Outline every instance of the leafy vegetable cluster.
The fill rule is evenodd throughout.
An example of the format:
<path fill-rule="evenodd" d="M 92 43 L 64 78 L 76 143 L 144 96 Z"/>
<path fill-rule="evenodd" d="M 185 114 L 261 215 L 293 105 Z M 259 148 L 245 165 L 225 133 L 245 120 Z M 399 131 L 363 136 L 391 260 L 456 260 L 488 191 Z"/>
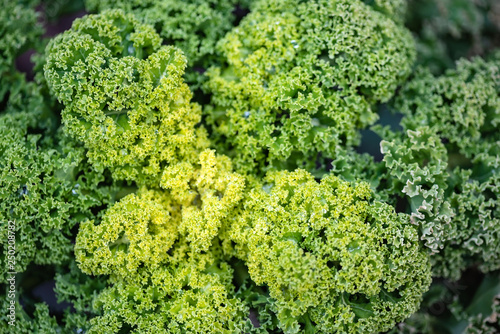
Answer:
<path fill-rule="evenodd" d="M 239 26 L 224 37 L 218 45 L 226 61 L 223 67 L 215 67 L 209 70 L 206 88 L 212 95 L 212 103 L 206 110 L 208 124 L 213 128 L 215 147 L 233 158 L 237 170 L 248 173 L 266 170 L 266 166 L 314 169 L 320 154 L 328 158 L 335 157 L 339 147 L 352 146 L 359 141 L 358 130 L 371 124 L 378 118 L 372 107 L 377 103 L 386 102 L 392 97 L 397 86 L 409 75 L 415 56 L 413 41 L 408 31 L 372 8 L 357 1 L 316 1 L 307 3 L 299 1 L 257 2 L 253 11 L 243 19 Z"/>
<path fill-rule="evenodd" d="M 1 333 L 498 333 L 500 328 L 500 53 L 500 8 L 494 1 L 428 0 L 281 0 L 99 1 L 18 1 L 3 1 L 0 17 L 0 280 Z M 85 8 L 90 12 L 73 21 L 71 28 L 49 39 L 45 27 L 62 13 Z M 370 134 L 380 140 L 380 153 L 366 150 Z M 19 65 L 32 52 L 33 70 L 27 76 Z"/>
<path fill-rule="evenodd" d="M 500 121 L 500 74 L 499 59 L 494 57 L 488 61 L 477 58 L 472 61 L 458 61 L 456 68 L 437 78 L 423 69 L 418 70 L 413 79 L 408 82 L 395 102 L 396 107 L 405 115 L 401 123 L 404 131 L 381 144 L 385 164 L 392 175 L 389 191 L 403 193 L 412 209 L 412 218 L 421 225 L 424 243 L 434 252 L 439 252 L 434 258 L 434 270 L 437 275 L 458 279 L 462 270 L 476 263 L 485 271 L 500 269 L 500 229 L 499 210 L 500 206 L 499 177 L 500 158 L 499 153 L 500 137 L 497 129 Z"/>
<path fill-rule="evenodd" d="M 354 186 L 332 175 L 323 178 L 319 185 L 310 174 L 300 169 L 293 172 L 274 172 L 267 175 L 262 184 L 250 190 L 241 213 L 229 232 L 230 237 L 236 244 L 237 255 L 247 264 L 250 276 L 257 285 L 267 284 L 282 331 L 288 333 L 305 332 L 375 332 L 387 330 L 396 321 L 401 321 L 417 309 L 422 293 L 426 291 L 430 282 L 430 274 L 427 256 L 419 246 L 417 229 L 408 222 L 408 216 L 396 214 L 393 208 L 384 203 L 369 200 L 372 195 L 367 183 L 360 183 Z"/>
<path fill-rule="evenodd" d="M 58 36 L 50 42 L 47 48 L 47 60 L 44 71 L 49 86 L 56 96 L 65 106 L 62 116 L 66 132 L 83 142 L 88 151 L 88 157 L 97 168 L 110 168 L 115 179 L 134 180 L 139 183 L 151 184 L 156 183 L 164 167 L 182 161 L 193 161 L 196 157 L 196 150 L 204 147 L 206 140 L 203 130 L 194 128 L 201 118 L 201 110 L 198 105 L 190 103 L 191 93 L 182 78 L 187 61 L 180 51 L 171 46 L 161 46 L 161 39 L 151 26 L 140 24 L 133 16 L 122 11 L 109 11 L 103 14 L 75 20 L 72 29 Z"/>
<path fill-rule="evenodd" d="M 225 0 L 221 1 L 215 0 L 192 0 L 184 1 L 166 0 L 156 1 L 152 0 L 142 1 L 107 0 L 103 1 L 93 0 L 85 0 L 86 9 L 92 12 L 118 8 L 126 12 L 135 14 L 138 19 L 154 27 L 165 42 L 181 49 L 186 56 L 189 67 L 184 80 L 196 88 L 203 79 L 199 73 L 219 61 L 216 46 L 217 42 L 230 30 L 241 15 L 238 11 L 243 12 L 248 9 L 249 1 Z"/>

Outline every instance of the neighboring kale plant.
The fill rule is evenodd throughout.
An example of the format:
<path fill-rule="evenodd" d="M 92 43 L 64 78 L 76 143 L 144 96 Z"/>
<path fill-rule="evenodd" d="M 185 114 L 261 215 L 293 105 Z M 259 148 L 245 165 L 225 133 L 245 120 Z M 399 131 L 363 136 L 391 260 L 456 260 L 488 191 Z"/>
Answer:
<path fill-rule="evenodd" d="M 498 54 L 488 61 L 478 58 L 471 61 L 460 60 L 456 68 L 437 78 L 424 69 L 418 70 L 412 80 L 406 84 L 396 100 L 395 107 L 404 114 L 402 124 L 404 131 L 400 133 L 385 133 L 381 146 L 387 171 L 385 189 L 391 198 L 401 197 L 400 203 L 407 203 L 407 210 L 412 216 L 412 221 L 419 225 L 423 240 L 432 253 L 434 275 L 457 279 L 465 268 L 476 265 L 485 272 L 500 268 L 500 136 L 498 129 L 500 122 L 500 58 Z"/>
<path fill-rule="evenodd" d="M 102 11 L 106 9 L 120 8 L 126 12 L 133 14 L 144 23 L 151 24 L 166 42 L 179 48 L 183 51 L 188 61 L 188 68 L 186 74 L 186 81 L 193 87 L 202 81 L 202 72 L 209 67 L 218 62 L 215 45 L 233 26 L 238 17 L 235 13 L 238 5 L 241 12 L 248 7 L 249 0 L 244 1 L 230 0 L 190 0 L 186 1 L 164 0 L 131 1 L 127 0 L 85 0 L 86 6 L 89 11 Z"/>
<path fill-rule="evenodd" d="M 139 184 L 158 185 L 163 168 L 182 161 L 195 162 L 201 148 L 208 146 L 203 128 L 194 129 L 201 118 L 201 107 L 190 102 L 192 94 L 183 80 L 186 59 L 177 48 L 170 46 L 161 46 L 161 39 L 151 26 L 139 23 L 132 15 L 119 10 L 113 10 L 75 20 L 71 29 L 53 39 L 47 47 L 47 62 L 45 66 L 45 76 L 52 92 L 65 107 L 61 114 L 65 132 L 83 142 L 89 159 L 96 169 L 110 168 L 114 178 L 134 181 Z"/>
<path fill-rule="evenodd" d="M 359 1 L 338 0 L 305 2 L 289 0 L 285 1 L 258 2 L 252 8 L 252 12 L 220 42 L 219 48 L 227 64 L 209 70 L 209 80 L 205 86 L 212 95 L 212 105 L 206 108 L 206 121 L 210 124 L 217 149 L 233 158 L 237 171 L 260 174 L 270 165 L 282 168 L 302 167 L 310 170 L 323 166 L 323 158 L 334 158 L 344 146 L 357 144 L 359 140 L 358 130 L 373 123 L 377 118 L 374 108 L 375 104 L 389 100 L 400 83 L 409 75 L 415 56 L 413 41 L 408 31 L 385 16 Z"/>
<path fill-rule="evenodd" d="M 78 263 L 84 273 L 96 275 L 110 275 L 107 288 L 94 300 L 95 311 L 99 316 L 91 320 L 89 333 L 117 333 L 121 331 L 129 331 L 163 333 L 179 333 L 182 329 L 194 333 L 248 333 L 253 327 L 248 317 L 249 309 L 240 299 L 236 298 L 232 278 L 232 269 L 226 261 L 217 236 L 219 227 L 243 197 L 244 179 L 231 171 L 231 165 L 228 157 L 216 157 L 213 151 L 203 151 L 198 164 L 183 164 L 181 169 L 172 168 L 165 170 L 161 185 L 167 190 L 153 190 L 141 189 L 138 193 L 127 196 L 108 210 L 101 221 L 89 221 L 82 224 L 76 241 L 75 252 Z"/>
<path fill-rule="evenodd" d="M 15 267 L 9 270 L 6 265 L 8 224 L 1 224 L 0 229 L 0 248 L 2 252 L 0 274 L 0 281 L 5 283 L 6 271 L 23 272 L 31 262 L 42 265 L 51 264 L 59 264 L 69 259 L 72 255 L 72 230 L 81 220 L 94 216 L 92 209 L 113 201 L 117 190 L 106 176 L 92 170 L 86 161 L 83 150 L 75 146 L 73 142 L 63 138 L 58 134 L 52 136 L 36 126 L 37 121 L 44 123 L 35 109 L 33 113 L 12 111 L 0 116 L 0 132 L 2 139 L 0 143 L 0 222 L 12 221 L 15 227 L 13 232 L 17 241 L 15 255 Z"/>
<path fill-rule="evenodd" d="M 3 314 L 0 324 L 0 332 L 31 333 L 56 333 L 59 327 L 47 305 L 29 297 L 35 284 L 45 283 L 44 279 L 53 279 L 44 275 L 55 270 L 64 271 L 73 259 L 73 241 L 80 221 L 99 216 L 99 212 L 128 189 L 112 181 L 109 173 L 96 172 L 88 163 L 83 148 L 57 130 L 57 116 L 52 112 L 53 100 L 41 93 L 42 84 L 35 82 L 26 82 L 19 72 L 11 78 L 5 107 L 0 114 L 0 196 L 0 284 L 2 288 L 10 286 L 7 281 L 16 283 L 15 294 L 0 294 L 0 302 L 6 310 L 13 301 L 16 310 L 14 322 Z"/>
<path fill-rule="evenodd" d="M 372 194 L 367 183 L 351 184 L 332 175 L 327 176 L 319 183 L 303 169 L 292 172 L 271 172 L 260 185 L 258 181 L 247 194 L 225 235 L 236 243 L 235 254 L 247 264 L 251 279 L 258 285 L 266 286 L 269 290 L 271 309 L 276 313 L 280 329 L 286 333 L 371 333 L 388 330 L 397 322 L 404 320 L 417 310 L 423 293 L 427 290 L 430 283 L 430 266 L 427 254 L 420 245 L 417 227 L 411 224 L 407 215 L 395 213 L 389 205 L 371 199 Z"/>

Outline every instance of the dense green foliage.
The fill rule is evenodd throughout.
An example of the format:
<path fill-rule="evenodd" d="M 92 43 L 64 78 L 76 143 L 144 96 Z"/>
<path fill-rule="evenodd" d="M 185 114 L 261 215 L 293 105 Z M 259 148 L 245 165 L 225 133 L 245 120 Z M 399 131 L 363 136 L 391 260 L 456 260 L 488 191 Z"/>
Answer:
<path fill-rule="evenodd" d="M 186 81 L 196 86 L 202 79 L 199 73 L 211 66 L 218 61 L 215 45 L 232 27 L 237 18 L 234 12 L 238 4 L 244 8 L 248 7 L 247 1 L 227 0 L 190 0 L 186 1 L 164 0 L 131 1 L 127 0 L 85 0 L 86 6 L 89 11 L 101 11 L 108 9 L 120 8 L 127 12 L 132 13 L 143 22 L 153 26 L 166 43 L 180 48 L 184 53 L 188 61 L 188 69 L 186 73 Z"/>
<path fill-rule="evenodd" d="M 88 171 L 82 150 L 64 151 L 47 138 L 40 139 L 40 135 L 28 133 L 28 115 L 20 113 L 14 116 L 6 115 L 0 117 L 0 131 L 2 138 L 0 149 L 2 153 L 1 166 L 1 187 L 0 198 L 1 208 L 0 219 L 4 222 L 15 221 L 15 237 L 19 241 L 16 250 L 16 266 L 14 271 L 23 272 L 29 263 L 46 264 L 59 264 L 69 259 L 73 247 L 70 241 L 71 229 L 80 221 L 93 215 L 91 209 L 111 200 L 111 192 L 108 188 L 96 190 L 95 185 L 104 181 L 104 176 Z M 7 268 L 6 264 L 8 225 L 3 223 L 0 229 L 2 256 L 2 266 L 0 270 L 0 281 L 5 282 Z"/>
<path fill-rule="evenodd" d="M 242 177 L 230 172 L 231 166 L 227 157 L 216 157 L 213 151 L 205 151 L 200 156 L 199 165 L 184 165 L 181 172 L 169 170 L 165 172 L 162 184 L 166 191 L 141 189 L 138 194 L 129 195 L 110 208 L 98 224 L 91 221 L 81 224 L 75 247 L 76 258 L 82 271 L 89 274 L 109 275 L 109 286 L 96 298 L 95 307 L 102 310 L 102 315 L 92 320 L 89 333 L 116 332 L 122 328 L 151 333 L 177 333 L 181 328 L 194 333 L 214 332 L 221 333 L 244 332 L 252 327 L 248 317 L 249 310 L 240 300 L 233 296 L 232 270 L 224 260 L 221 247 L 215 238 L 219 227 L 232 208 L 241 200 L 244 182 Z"/>
<path fill-rule="evenodd" d="M 0 17 L 0 302 L 0 333 L 308 333 L 500 333 L 500 51 L 493 51 L 500 43 L 500 8 L 495 1 L 435 0 L 295 0 L 85 1 L 90 14 L 74 20 L 69 29 L 51 38 L 50 25 L 65 13 L 82 10 L 84 1 L 2 1 Z"/>
<path fill-rule="evenodd" d="M 45 96 L 46 90 L 43 79 L 29 82 L 14 67 L 14 60 L 10 58 L 11 64 L 2 79 L 7 82 L 2 88 L 9 88 L 3 96 L 2 107 L 0 115 L 0 195 L 0 245 L 1 253 L 0 282 L 5 283 L 8 271 L 24 272 L 31 263 L 43 265 L 64 263 L 72 257 L 72 229 L 82 220 L 94 216 L 93 208 L 112 202 L 120 190 L 107 175 L 91 170 L 85 156 L 85 151 L 74 142 L 56 130 L 58 121 L 52 99 Z M 7 265 L 7 249 L 9 230 L 8 220 L 15 223 L 13 230 L 17 244 L 15 255 L 15 267 L 10 269 Z"/>
<path fill-rule="evenodd" d="M 337 332 L 360 333 L 385 331 L 417 310 L 422 293 L 426 291 L 430 282 L 430 268 L 427 256 L 419 246 L 417 229 L 408 222 L 408 216 L 396 214 L 388 205 L 370 199 L 372 195 L 367 183 L 360 183 L 354 186 L 332 175 L 326 177 L 318 184 L 310 174 L 302 169 L 294 172 L 273 172 L 247 194 L 242 210 L 228 233 L 230 238 L 235 241 L 237 254 L 248 266 L 250 276 L 257 285 L 267 285 L 274 303 L 280 328 L 287 333 L 314 332 L 331 333 Z"/>
<path fill-rule="evenodd" d="M 264 171 L 270 166 L 311 169 L 316 167 L 318 156 L 334 158 L 340 147 L 356 144 L 359 138 L 358 130 L 373 123 L 377 118 L 372 105 L 391 99 L 397 86 L 409 75 L 415 54 L 413 42 L 408 31 L 365 4 L 355 1 L 324 1 L 304 2 L 290 1 L 262 1 L 254 4 L 254 11 L 244 18 L 238 27 L 225 36 L 218 46 L 226 61 L 224 66 L 210 69 L 206 89 L 213 94 L 212 104 L 206 108 L 207 121 L 212 127 L 216 148 L 233 158 L 237 170 L 247 173 Z"/>
<path fill-rule="evenodd" d="M 164 167 L 182 161 L 193 161 L 196 157 L 196 150 L 205 146 L 205 133 L 201 130 L 196 130 L 194 126 L 200 121 L 201 111 L 198 105 L 190 103 L 191 93 L 182 78 L 187 61 L 178 49 L 170 46 L 161 46 L 161 39 L 150 26 L 141 24 L 130 14 L 126 15 L 123 11 L 108 11 L 102 14 L 75 20 L 71 29 L 52 40 L 47 49 L 47 62 L 44 69 L 47 80 L 52 91 L 65 106 L 62 115 L 65 131 L 85 143 L 91 163 L 100 168 L 105 167 L 111 168 L 114 178 L 128 180 L 146 184 L 155 184 Z"/>
<path fill-rule="evenodd" d="M 472 61 L 459 61 L 456 68 L 437 78 L 424 69 L 418 70 L 413 78 L 403 88 L 395 103 L 396 108 L 404 114 L 402 121 L 403 132 L 399 134 L 386 134 L 388 141 L 382 142 L 381 146 L 388 175 L 387 192 L 407 198 L 413 221 L 419 224 L 423 240 L 433 253 L 433 266 L 435 275 L 458 279 L 462 270 L 477 263 L 483 271 L 500 270 L 500 182 L 500 139 L 498 128 L 500 121 L 500 59 L 493 56 L 490 62 L 477 58 Z"/>

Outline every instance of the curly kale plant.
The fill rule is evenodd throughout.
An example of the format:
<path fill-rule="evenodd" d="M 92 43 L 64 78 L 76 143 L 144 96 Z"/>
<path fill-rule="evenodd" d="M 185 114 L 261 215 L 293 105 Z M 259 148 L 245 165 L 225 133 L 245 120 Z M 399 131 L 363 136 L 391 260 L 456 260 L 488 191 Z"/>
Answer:
<path fill-rule="evenodd" d="M 179 50 L 171 46 L 161 46 L 161 40 L 151 26 L 141 24 L 130 14 L 116 10 L 75 20 L 71 29 L 51 41 L 47 49 L 47 62 L 45 66 L 45 76 L 52 91 L 65 106 L 62 117 L 66 132 L 84 143 L 90 161 L 97 168 L 110 167 L 115 178 L 135 181 L 140 184 L 158 184 L 163 167 L 183 161 L 195 161 L 200 149 L 207 146 L 204 130 L 195 128 L 201 117 L 201 110 L 198 105 L 190 103 L 192 94 L 182 78 L 186 64 L 186 59 Z"/>
<path fill-rule="evenodd" d="M 410 33 L 385 16 L 359 1 L 283 1 L 259 2 L 254 5 L 250 14 L 220 42 L 219 47 L 226 60 L 226 65 L 210 69 L 206 89 L 213 94 L 213 105 L 206 110 L 207 120 L 212 127 L 217 148 L 234 159 L 237 171 L 254 172 L 265 169 L 267 165 L 290 168 L 301 167 L 312 169 L 320 156 L 333 158 L 341 147 L 358 143 L 358 130 L 374 122 L 377 118 L 373 105 L 390 99 L 399 84 L 409 75 L 415 53 Z"/>
<path fill-rule="evenodd" d="M 500 268 L 500 188 L 500 136 L 498 130 L 500 122 L 500 60 L 497 56 L 488 61 L 477 58 L 472 61 L 461 60 L 457 64 L 457 68 L 446 72 L 443 76 L 435 77 L 425 70 L 419 70 L 411 81 L 405 85 L 396 101 L 396 108 L 405 115 L 401 123 L 405 131 L 400 134 L 386 134 L 387 141 L 382 142 L 381 146 L 388 171 L 386 187 L 389 194 L 406 198 L 414 222 L 420 225 L 423 240 L 433 253 L 433 270 L 436 275 L 458 279 L 462 270 L 472 265 L 479 265 L 482 270 L 488 271 Z"/>
<path fill-rule="evenodd" d="M 213 151 L 205 151 L 200 156 L 199 164 L 185 165 L 179 170 L 170 169 L 165 171 L 162 184 L 167 190 L 142 190 L 137 194 L 127 196 L 108 210 L 100 222 L 89 221 L 82 224 L 76 240 L 75 253 L 81 269 L 87 274 L 110 275 L 108 286 L 95 300 L 95 308 L 103 313 L 91 321 L 90 333 L 115 332 L 126 329 L 140 332 L 177 333 L 182 329 L 195 333 L 205 333 L 209 332 L 226 333 L 244 332 L 251 328 L 248 306 L 234 296 L 231 267 L 224 260 L 222 250 L 216 237 L 223 220 L 242 197 L 244 185 L 243 178 L 231 172 L 231 164 L 226 157 L 216 157 Z"/>
<path fill-rule="evenodd" d="M 201 333 L 289 334 L 294 333 L 497 333 L 500 327 L 500 50 L 483 59 L 470 56 L 486 54 L 500 44 L 500 6 L 492 0 L 205 0 L 81 0 L 75 1 L 3 0 L 0 16 L 0 307 L 0 333 Z M 93 13 L 75 20 L 70 28 L 51 39 L 48 24 L 67 11 L 81 10 L 84 5 Z M 378 157 L 365 145 L 372 130 L 382 138 Z M 32 70 L 26 59 L 34 51 Z"/>
<path fill-rule="evenodd" d="M 260 185 L 253 188 L 243 202 L 240 212 L 227 233 L 236 244 L 236 255 L 246 262 L 252 280 L 258 285 L 267 285 L 281 329 L 284 333 L 341 333 L 371 333 L 390 329 L 393 325 L 409 316 L 418 309 L 421 297 L 430 284 L 430 268 L 427 255 L 419 245 L 417 228 L 409 222 L 408 216 L 397 214 L 389 205 L 370 199 L 372 195 L 367 183 L 360 183 L 354 186 L 332 175 L 323 178 L 319 183 L 303 169 L 292 172 L 271 172 Z"/>
<path fill-rule="evenodd" d="M 46 304 L 25 296 L 31 293 L 28 287 L 44 280 L 45 274 L 39 275 L 42 267 L 44 272 L 65 271 L 73 259 L 73 242 L 78 225 L 83 220 L 99 216 L 99 211 L 128 191 L 123 185 L 112 182 L 108 172 L 103 174 L 92 169 L 85 157 L 85 151 L 74 142 L 56 130 L 57 122 L 51 99 L 42 93 L 43 84 L 36 82 L 26 82 L 20 72 L 11 78 L 4 109 L 0 113 L 0 132 L 2 139 L 0 146 L 0 282 L 2 288 L 10 285 L 15 279 L 17 294 L 0 294 L 0 303 L 6 311 L 14 303 L 14 321 L 5 313 L 1 316 L 0 333 L 56 333 L 63 327 L 71 326 L 73 317 L 88 320 L 85 315 L 65 317 L 65 326 L 60 326 Z"/>
<path fill-rule="evenodd" d="M 73 246 L 71 245 L 72 228 L 85 218 L 93 216 L 92 208 L 98 207 L 113 200 L 117 191 L 116 187 L 105 186 L 105 176 L 90 169 L 85 159 L 83 150 L 71 145 L 71 143 L 38 134 L 29 125 L 37 114 L 23 113 L 14 113 L 0 116 L 0 131 L 2 139 L 0 143 L 0 218 L 2 222 L 12 221 L 15 225 L 14 234 L 17 241 L 15 253 L 15 268 L 9 270 L 6 259 L 9 228 L 7 223 L 0 225 L 0 248 L 2 252 L 0 272 L 0 281 L 5 282 L 7 271 L 23 272 L 30 263 L 43 264 L 60 264 L 68 260 L 71 256 Z"/>
<path fill-rule="evenodd" d="M 85 0 L 87 10 L 100 12 L 107 9 L 119 8 L 128 13 L 132 13 L 143 22 L 152 25 L 166 42 L 179 48 L 184 52 L 188 62 L 188 69 L 186 75 L 186 81 L 191 84 L 195 84 L 201 80 L 199 72 L 211 66 L 217 61 L 215 44 L 232 28 L 237 17 L 233 12 L 240 1 L 234 0 L 211 0 L 207 1 L 199 0 L 178 1 L 172 0 L 155 0 L 139 1 L 117 0 Z M 244 2 L 242 7 L 247 7 Z"/>

